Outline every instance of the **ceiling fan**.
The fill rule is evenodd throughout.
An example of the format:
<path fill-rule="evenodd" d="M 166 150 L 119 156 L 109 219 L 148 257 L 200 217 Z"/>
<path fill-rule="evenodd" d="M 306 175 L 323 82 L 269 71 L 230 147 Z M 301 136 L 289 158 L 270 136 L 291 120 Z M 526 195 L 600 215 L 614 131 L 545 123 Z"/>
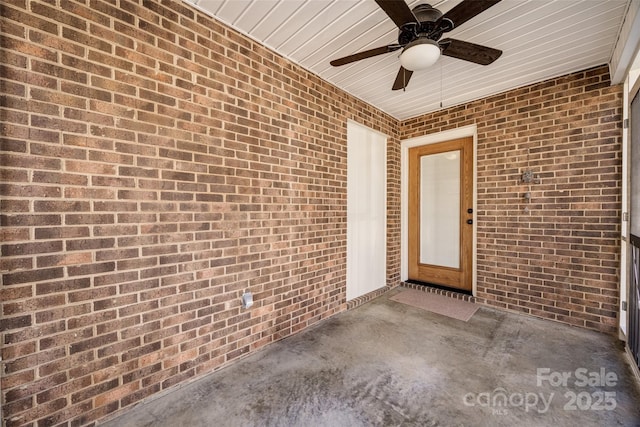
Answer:
<path fill-rule="evenodd" d="M 364 51 L 331 61 L 330 65 L 339 66 L 402 49 L 400 57 L 401 66 L 394 83 L 392 89 L 397 90 L 406 88 L 413 72 L 427 68 L 435 63 L 441 54 L 483 65 L 489 65 L 501 56 L 503 51 L 464 41 L 447 38 L 440 40 L 443 34 L 452 30 L 501 1 L 502 0 L 464 0 L 443 15 L 440 11 L 427 4 L 419 4 L 411 10 L 404 0 L 376 0 L 376 2 L 399 28 L 399 34 L 397 43 Z"/>

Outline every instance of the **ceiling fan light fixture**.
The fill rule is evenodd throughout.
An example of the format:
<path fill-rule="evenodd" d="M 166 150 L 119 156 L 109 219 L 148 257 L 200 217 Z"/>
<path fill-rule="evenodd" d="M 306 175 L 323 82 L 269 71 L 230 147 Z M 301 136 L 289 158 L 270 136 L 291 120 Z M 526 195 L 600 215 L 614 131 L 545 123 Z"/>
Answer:
<path fill-rule="evenodd" d="M 406 69 L 410 71 L 416 71 L 425 69 L 431 66 L 439 59 L 441 52 L 440 48 L 437 42 L 427 38 L 419 38 L 406 45 L 400 57 L 400 64 Z"/>

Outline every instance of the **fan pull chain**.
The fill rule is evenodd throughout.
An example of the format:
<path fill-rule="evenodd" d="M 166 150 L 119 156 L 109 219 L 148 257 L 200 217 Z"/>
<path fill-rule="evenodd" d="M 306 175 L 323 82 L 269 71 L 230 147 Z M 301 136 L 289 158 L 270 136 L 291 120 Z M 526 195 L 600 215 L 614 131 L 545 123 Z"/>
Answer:
<path fill-rule="evenodd" d="M 442 58 L 440 61 L 440 108 L 443 108 L 443 69 Z"/>
<path fill-rule="evenodd" d="M 406 92 L 406 87 L 407 83 L 406 76 L 406 71 L 407 70 L 403 69 L 403 92 Z"/>

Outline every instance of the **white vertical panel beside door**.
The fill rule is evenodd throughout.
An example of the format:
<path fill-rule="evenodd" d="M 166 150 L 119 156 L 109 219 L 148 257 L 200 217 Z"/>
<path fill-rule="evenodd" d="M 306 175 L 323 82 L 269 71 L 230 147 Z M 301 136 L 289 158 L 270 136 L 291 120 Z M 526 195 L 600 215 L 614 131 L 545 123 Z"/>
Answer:
<path fill-rule="evenodd" d="M 386 136 L 349 120 L 347 126 L 347 265 L 346 298 L 350 300 L 385 286 L 386 280 Z"/>

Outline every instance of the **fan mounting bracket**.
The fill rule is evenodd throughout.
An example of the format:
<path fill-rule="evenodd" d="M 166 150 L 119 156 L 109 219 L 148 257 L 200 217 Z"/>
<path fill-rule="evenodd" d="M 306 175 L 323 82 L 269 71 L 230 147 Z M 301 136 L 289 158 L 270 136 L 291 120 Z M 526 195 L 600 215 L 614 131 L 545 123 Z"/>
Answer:
<path fill-rule="evenodd" d="M 437 20 L 425 20 L 418 22 L 411 22 L 403 24 L 399 29 L 398 44 L 403 45 L 403 46 L 421 37 L 426 37 L 437 42 L 442 37 L 443 33 L 449 32 L 454 28 L 454 24 L 451 19 L 445 18 L 441 18 Z M 431 10 L 436 12 L 441 15 L 438 10 L 432 9 Z"/>

